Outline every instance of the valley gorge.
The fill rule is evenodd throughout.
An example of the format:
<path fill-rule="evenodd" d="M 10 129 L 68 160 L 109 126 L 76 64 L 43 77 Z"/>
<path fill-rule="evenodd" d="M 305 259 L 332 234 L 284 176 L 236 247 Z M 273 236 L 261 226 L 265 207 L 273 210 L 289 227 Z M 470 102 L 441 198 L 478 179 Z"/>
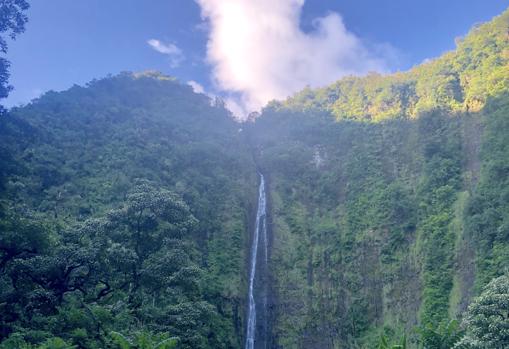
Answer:
<path fill-rule="evenodd" d="M 155 72 L 123 73 L 60 92 L 49 92 L 25 106 L 14 108 L 0 118 L 0 310 L 0 348 L 32 348 L 54 337 L 73 348 L 117 348 L 123 337 L 154 338 L 154 343 L 175 341 L 177 348 L 277 348 L 334 349 L 379 348 L 380 339 L 387 337 L 392 344 L 403 338 L 409 348 L 421 348 L 421 329 L 428 325 L 435 329 L 454 320 L 468 333 L 464 319 L 469 306 L 491 281 L 506 274 L 509 263 L 509 11 L 476 28 L 458 42 L 457 49 L 406 72 L 345 78 L 322 89 L 306 89 L 284 101 L 271 101 L 254 120 L 236 121 L 220 99 L 213 100 L 170 77 Z"/>

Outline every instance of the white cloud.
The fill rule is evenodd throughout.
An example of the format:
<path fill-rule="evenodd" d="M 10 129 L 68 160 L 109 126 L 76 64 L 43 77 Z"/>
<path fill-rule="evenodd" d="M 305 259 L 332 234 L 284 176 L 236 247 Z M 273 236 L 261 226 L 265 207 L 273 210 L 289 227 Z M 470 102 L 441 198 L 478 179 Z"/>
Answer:
<path fill-rule="evenodd" d="M 204 87 L 196 81 L 191 80 L 187 82 L 188 85 L 192 87 L 193 91 L 196 93 L 201 93 L 201 94 L 205 93 Z"/>
<path fill-rule="evenodd" d="M 170 67 L 174 68 L 178 67 L 184 58 L 184 56 L 180 48 L 178 48 L 175 44 L 171 43 L 164 43 L 159 40 L 155 39 L 151 39 L 147 41 L 148 45 L 158 52 L 167 55 L 170 59 Z"/>
<path fill-rule="evenodd" d="M 208 96 L 211 105 L 214 105 L 216 100 L 217 97 L 218 99 L 218 96 L 212 93 L 206 91 L 204 87 L 199 83 L 193 80 L 190 80 L 186 83 L 190 86 L 191 86 L 194 92 L 199 94 L 203 94 L 207 96 Z"/>
<path fill-rule="evenodd" d="M 312 32 L 304 32 L 300 27 L 300 15 L 305 0 L 196 0 L 201 8 L 202 18 L 207 21 L 209 28 L 207 52 L 207 60 L 212 66 L 212 78 L 218 89 L 229 95 L 226 100 L 236 114 L 244 116 L 253 111 L 258 110 L 272 99 L 282 99 L 307 86 L 315 87 L 328 84 L 346 75 L 355 74 L 364 74 L 370 71 L 386 71 L 386 60 L 383 55 L 373 53 L 371 49 L 356 36 L 347 30 L 339 14 L 332 13 L 314 20 Z"/>

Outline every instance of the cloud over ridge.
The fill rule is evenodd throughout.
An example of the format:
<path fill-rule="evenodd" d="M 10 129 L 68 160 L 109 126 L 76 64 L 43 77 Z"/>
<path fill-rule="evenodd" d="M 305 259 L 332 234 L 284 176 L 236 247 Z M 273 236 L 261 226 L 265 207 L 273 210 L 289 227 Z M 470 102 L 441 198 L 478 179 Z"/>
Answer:
<path fill-rule="evenodd" d="M 250 112 L 258 110 L 272 99 L 283 99 L 307 86 L 315 87 L 329 84 L 345 75 L 364 74 L 370 71 L 386 71 L 386 60 L 371 50 L 355 35 L 347 30 L 340 15 L 333 12 L 323 17 L 315 18 L 312 32 L 304 32 L 300 27 L 300 15 L 305 0 L 196 0 L 201 8 L 202 18 L 208 22 L 209 28 L 207 50 L 207 61 L 212 67 L 212 79 L 217 88 L 228 95 L 227 104 L 237 116 L 244 116 Z"/>

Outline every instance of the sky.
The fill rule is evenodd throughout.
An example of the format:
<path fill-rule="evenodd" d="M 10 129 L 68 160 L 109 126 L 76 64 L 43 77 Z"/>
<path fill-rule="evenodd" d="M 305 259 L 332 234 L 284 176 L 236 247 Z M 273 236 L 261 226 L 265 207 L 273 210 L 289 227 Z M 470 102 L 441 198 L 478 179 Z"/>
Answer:
<path fill-rule="evenodd" d="M 221 96 L 233 112 L 240 117 L 259 109 L 271 99 L 281 99 L 307 86 L 316 87 L 326 85 L 346 75 L 361 75 L 371 71 L 384 73 L 407 69 L 454 48 L 455 38 L 465 35 L 474 24 L 489 20 L 509 7 L 509 0 L 231 0 L 32 0 L 26 32 L 10 45 L 7 57 L 11 62 L 11 83 L 15 89 L 4 104 L 14 106 L 26 103 L 49 90 L 64 90 L 75 84 L 83 85 L 90 80 L 125 71 L 157 70 L 190 84 L 198 92 Z"/>

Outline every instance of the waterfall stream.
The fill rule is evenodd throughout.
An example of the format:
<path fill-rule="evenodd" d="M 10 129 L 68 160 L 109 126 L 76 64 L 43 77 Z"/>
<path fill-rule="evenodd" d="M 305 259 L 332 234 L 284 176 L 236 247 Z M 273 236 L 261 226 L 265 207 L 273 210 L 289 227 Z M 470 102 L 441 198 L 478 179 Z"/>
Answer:
<path fill-rule="evenodd" d="M 258 247 L 261 239 L 263 246 L 263 258 L 264 268 L 266 272 L 268 260 L 268 245 L 267 236 L 266 213 L 266 201 L 265 182 L 263 174 L 260 173 L 260 181 L 258 197 L 258 205 L 256 217 L 255 228 L 252 242 L 251 251 L 248 299 L 249 302 L 246 341 L 245 349 L 254 349 L 256 337 L 256 323 L 257 317 L 256 313 L 255 284 L 258 259 Z M 266 323 L 266 307 L 267 301 L 265 292 L 263 304 L 258 304 L 263 306 L 263 318 Z"/>

